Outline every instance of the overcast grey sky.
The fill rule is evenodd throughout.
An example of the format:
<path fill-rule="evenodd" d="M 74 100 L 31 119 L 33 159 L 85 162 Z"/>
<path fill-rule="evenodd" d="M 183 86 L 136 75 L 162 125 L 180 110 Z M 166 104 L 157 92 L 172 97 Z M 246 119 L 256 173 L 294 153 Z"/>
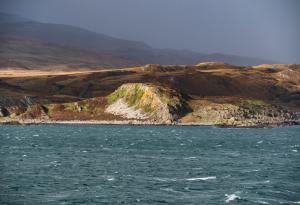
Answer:
<path fill-rule="evenodd" d="M 222 53 L 264 58 L 289 63 L 300 63 L 300 0 L 0 0 L 0 11 L 19 15 L 40 21 L 73 25 L 117 37 L 144 42 L 155 48 L 168 48 L 185 49 L 209 53 Z"/>

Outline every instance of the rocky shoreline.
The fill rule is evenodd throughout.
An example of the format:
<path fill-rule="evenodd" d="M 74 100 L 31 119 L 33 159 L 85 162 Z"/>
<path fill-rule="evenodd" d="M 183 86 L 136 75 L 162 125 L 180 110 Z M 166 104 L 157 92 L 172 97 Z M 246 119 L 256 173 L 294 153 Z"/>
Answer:
<path fill-rule="evenodd" d="M 263 124 L 252 126 L 238 126 L 221 124 L 203 123 L 184 123 L 180 122 L 166 123 L 160 123 L 148 121 L 130 120 L 120 121 L 114 120 L 116 121 L 112 121 L 100 120 L 102 121 L 94 120 L 81 121 L 79 120 L 62 121 L 50 120 L 20 120 L 18 121 L 13 120 L 9 121 L 0 121 L 0 126 L 3 125 L 20 125 L 24 126 L 29 125 L 122 125 L 145 126 L 210 126 L 222 128 L 278 128 L 282 127 L 300 125 L 300 123 L 298 122 L 288 122 L 269 124 Z"/>

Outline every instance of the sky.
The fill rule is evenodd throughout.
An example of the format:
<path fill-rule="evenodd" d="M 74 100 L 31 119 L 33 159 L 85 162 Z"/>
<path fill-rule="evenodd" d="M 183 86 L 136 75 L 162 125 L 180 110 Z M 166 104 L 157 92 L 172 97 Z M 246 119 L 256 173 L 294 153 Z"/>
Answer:
<path fill-rule="evenodd" d="M 208 53 L 220 53 L 262 58 L 287 63 L 300 63 L 300 0 L 0 0 L 0 12 L 12 13 L 38 21 L 71 25 L 80 27 L 112 36 L 137 41 L 142 41 L 155 48 L 169 48 L 190 50 Z"/>

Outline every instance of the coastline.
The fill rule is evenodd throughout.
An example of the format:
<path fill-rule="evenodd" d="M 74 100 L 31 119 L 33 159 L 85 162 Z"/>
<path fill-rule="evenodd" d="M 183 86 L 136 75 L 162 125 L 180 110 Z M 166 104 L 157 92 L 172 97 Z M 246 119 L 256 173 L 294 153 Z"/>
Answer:
<path fill-rule="evenodd" d="M 285 122 L 277 124 L 260 124 L 252 126 L 244 126 L 226 125 L 210 123 L 191 122 L 191 123 L 174 122 L 170 123 L 161 123 L 149 121 L 131 120 L 116 120 L 112 121 L 102 120 L 88 120 L 84 121 L 80 120 L 60 121 L 50 120 L 16 120 L 14 121 L 0 121 L 0 125 L 125 125 L 148 126 L 196 126 L 194 127 L 201 126 L 207 126 L 223 128 L 277 128 L 291 126 L 299 125 L 300 123 L 298 122 Z"/>

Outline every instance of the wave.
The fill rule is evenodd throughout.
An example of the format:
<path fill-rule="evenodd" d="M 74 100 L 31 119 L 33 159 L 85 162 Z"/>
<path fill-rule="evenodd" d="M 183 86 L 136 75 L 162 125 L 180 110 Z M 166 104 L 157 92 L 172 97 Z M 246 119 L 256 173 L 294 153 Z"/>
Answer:
<path fill-rule="evenodd" d="M 187 157 L 183 158 L 186 160 L 191 159 L 196 159 L 198 157 L 193 157 L 195 156 L 191 157 Z"/>
<path fill-rule="evenodd" d="M 229 202 L 233 201 L 237 199 L 241 199 L 241 198 L 238 194 L 242 193 L 240 192 L 236 192 L 234 193 L 229 195 L 227 194 L 224 195 L 226 196 L 225 201 L 227 203 L 231 203 Z"/>
<path fill-rule="evenodd" d="M 189 178 L 185 180 L 190 181 L 200 181 L 198 180 L 203 181 L 216 179 L 216 176 L 210 176 L 208 177 L 194 178 Z"/>

